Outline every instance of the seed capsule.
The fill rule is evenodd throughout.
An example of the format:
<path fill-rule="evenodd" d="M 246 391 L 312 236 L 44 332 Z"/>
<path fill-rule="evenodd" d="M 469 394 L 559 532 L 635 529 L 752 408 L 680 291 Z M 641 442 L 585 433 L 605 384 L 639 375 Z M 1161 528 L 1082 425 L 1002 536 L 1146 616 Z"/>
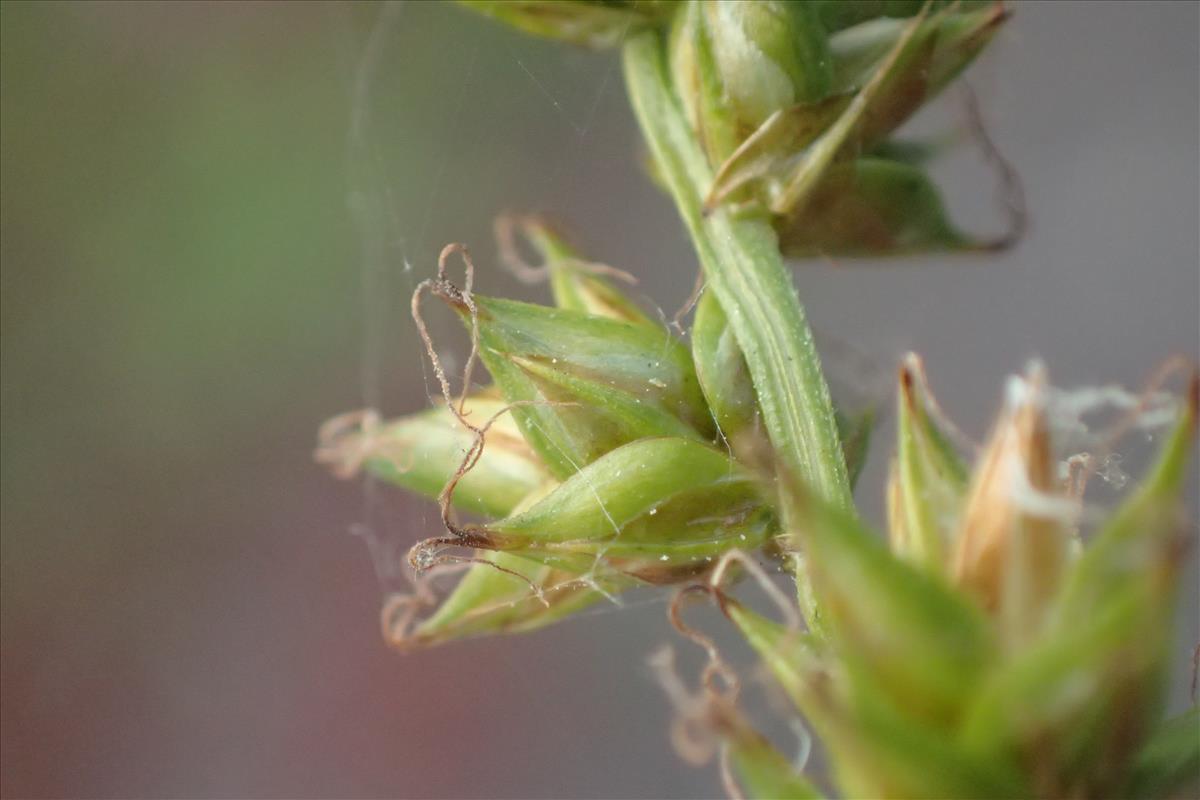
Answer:
<path fill-rule="evenodd" d="M 337 476 L 349 479 L 363 469 L 378 478 L 435 499 L 458 470 L 475 436 L 460 424 L 445 406 L 385 422 L 372 412 L 341 415 L 322 426 L 315 460 L 328 465 Z M 474 468 L 464 475 L 451 499 L 457 509 L 499 518 L 508 514 L 521 499 L 553 480 L 547 468 L 525 441 L 511 416 L 501 415 L 486 433 L 484 450 Z M 506 404 L 493 390 L 468 397 L 465 411 L 481 424 L 502 410 Z"/>
<path fill-rule="evenodd" d="M 705 444 L 678 438 L 651 438 L 624 445 L 588 465 L 527 510 L 478 529 L 492 548 L 507 551 L 579 576 L 621 574 L 652 583 L 669 583 L 704 570 L 729 549 L 756 549 L 775 531 L 773 516 L 762 505 L 757 482 L 725 454 Z"/>
<path fill-rule="evenodd" d="M 525 403 L 511 411 L 527 441 L 556 477 L 565 478 L 596 458 L 599 440 L 595 426 L 574 430 L 567 418 L 580 412 L 580 406 L 556 407 L 543 395 L 529 370 L 537 371 L 544 386 L 550 373 L 561 373 L 563 382 L 574 381 L 576 392 L 586 385 L 625 393 L 636 402 L 648 404 L 708 438 L 712 435 L 712 420 L 704 401 L 686 348 L 662 329 L 506 300 L 477 297 L 480 356 L 510 403 Z M 466 323 L 471 322 L 466 309 L 460 309 Z"/>
<path fill-rule="evenodd" d="M 640 438 L 670 436 L 701 440 L 701 434 L 664 408 L 653 394 L 646 392 L 635 393 L 616 388 L 609 384 L 577 377 L 541 359 L 513 357 L 512 361 L 529 379 L 543 398 L 552 404 L 557 418 L 579 454 L 581 464 L 590 463 L 611 450 Z"/>

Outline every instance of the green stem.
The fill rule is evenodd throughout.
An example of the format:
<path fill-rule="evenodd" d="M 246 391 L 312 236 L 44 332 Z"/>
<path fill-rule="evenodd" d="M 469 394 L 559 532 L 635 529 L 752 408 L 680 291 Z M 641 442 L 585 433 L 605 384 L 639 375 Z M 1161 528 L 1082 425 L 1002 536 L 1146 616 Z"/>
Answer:
<path fill-rule="evenodd" d="M 854 507 L 829 394 L 805 316 L 770 224 L 760 219 L 739 219 L 722 208 L 705 215 L 701 207 L 714 175 L 674 93 L 664 62 L 664 48 L 659 33 L 645 32 L 631 38 L 624 47 L 624 69 L 633 107 L 657 168 L 666 183 L 691 236 L 708 283 L 726 313 L 736 339 L 745 356 L 771 442 L 782 463 L 806 482 L 812 491 L 832 505 L 849 511 Z"/>

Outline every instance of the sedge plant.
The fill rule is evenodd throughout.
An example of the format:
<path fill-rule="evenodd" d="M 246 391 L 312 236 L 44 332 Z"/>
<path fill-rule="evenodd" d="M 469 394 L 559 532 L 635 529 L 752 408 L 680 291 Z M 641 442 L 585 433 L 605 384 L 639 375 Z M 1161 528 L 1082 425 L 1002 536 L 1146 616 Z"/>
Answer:
<path fill-rule="evenodd" d="M 676 205 L 703 271 L 686 337 L 648 315 L 621 290 L 629 275 L 586 259 L 541 217 L 509 215 L 497 224 L 501 249 L 513 266 L 548 280 L 555 303 L 547 307 L 477 294 L 467 248 L 451 244 L 413 298 L 412 312 L 443 394 L 436 408 L 391 421 L 366 411 L 335 418 L 322 429 L 317 457 L 344 478 L 363 471 L 439 501 L 445 531 L 411 549 L 416 590 L 388 598 L 383 613 L 384 636 L 399 649 L 427 647 L 464 637 L 536 630 L 641 585 L 676 587 L 671 620 L 710 655 L 695 691 L 660 662 L 677 717 L 674 732 L 682 754 L 701 760 L 719 753 L 726 790 L 742 797 L 965 798 L 1174 798 L 1200 791 L 1200 722 L 1195 711 L 1164 720 L 1164 696 L 1174 595 L 1187 543 L 1178 505 L 1197 424 L 1198 382 L 1192 367 L 1182 398 L 1161 392 L 1161 380 L 1140 396 L 1121 395 L 1122 426 L 1166 427 L 1154 468 L 1115 511 L 1098 521 L 1082 498 L 1103 452 L 1061 458 L 1061 423 L 1079 410 L 1081 398 L 1054 390 L 1040 364 L 1010 379 L 990 439 L 971 461 L 935 400 L 917 355 L 903 359 L 897 387 L 897 435 L 887 491 L 888 532 L 877 537 L 856 514 L 851 492 L 870 430 L 870 419 L 835 409 L 785 257 L 879 255 L 1002 248 L 1017 231 L 991 240 L 966 234 L 953 223 L 923 165 L 930 151 L 895 138 L 896 129 L 970 65 L 1009 17 L 1000 3 L 869 0 L 726 2 L 635 0 L 470 0 L 466 6 L 535 35 L 621 52 L 627 89 L 649 152 L 651 172 Z M 710 639 L 682 622 L 682 602 L 711 599 L 758 656 L 823 746 L 831 774 L 813 777 L 798 771 L 751 723 L 738 706 L 739 681 Z M 426 331 L 422 306 L 436 299 L 458 312 L 472 339 L 460 392 L 455 393 Z M 781 609 L 764 616 L 735 595 L 736 578 L 756 575 Z M 757 566 L 761 557 L 791 574 L 795 595 L 785 597 Z M 437 597 L 428 575 L 461 571 L 453 590 Z M 535 266 L 520 260 L 518 239 L 541 258 Z M 465 265 L 465 280 L 450 278 L 456 257 Z M 492 380 L 475 385 L 477 364 Z"/>

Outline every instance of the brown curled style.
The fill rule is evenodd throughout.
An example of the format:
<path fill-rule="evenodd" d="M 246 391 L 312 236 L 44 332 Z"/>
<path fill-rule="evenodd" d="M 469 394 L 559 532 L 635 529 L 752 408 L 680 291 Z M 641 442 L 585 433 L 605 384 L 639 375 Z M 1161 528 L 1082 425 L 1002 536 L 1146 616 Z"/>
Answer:
<path fill-rule="evenodd" d="M 670 736 L 673 748 L 679 756 L 692 765 L 699 766 L 709 762 L 717 745 L 711 728 L 703 724 L 705 713 L 705 703 L 702 695 L 689 690 L 676 669 L 674 649 L 665 645 L 651 655 L 649 664 L 660 686 L 676 712 L 670 728 Z"/>
<path fill-rule="evenodd" d="M 979 242 L 972 249 L 982 252 L 1002 252 L 1016 245 L 1025 235 L 1029 226 L 1029 218 L 1024 188 L 1017 170 L 1003 154 L 988 132 L 976 94 L 973 88 L 964 80 L 961 85 L 967 134 L 974 140 L 982 153 L 985 161 L 996 173 L 998 179 L 997 198 L 1006 218 L 1006 230 L 997 237 Z"/>
<path fill-rule="evenodd" d="M 723 695 L 715 695 L 702 686 L 694 692 L 688 688 L 676 669 L 674 649 L 665 645 L 650 656 L 649 665 L 676 713 L 670 728 L 670 737 L 674 749 L 683 760 L 695 766 L 700 766 L 709 762 L 717 750 L 722 736 L 740 729 L 741 719 L 734 704 Z"/>
<path fill-rule="evenodd" d="M 726 606 L 729 599 L 723 588 L 734 564 L 739 565 L 754 581 L 781 611 L 788 629 L 799 632 L 802 625 L 800 613 L 771 579 L 756 560 L 742 550 L 735 549 L 724 553 L 710 573 L 706 583 L 695 583 L 683 586 L 675 594 L 669 607 L 669 618 L 672 625 L 678 632 L 705 650 L 709 660 L 704 673 L 704 684 L 708 691 L 734 701 L 740 691 L 740 681 L 732 668 L 725 662 L 711 638 L 685 623 L 682 617 L 682 605 L 690 595 L 700 594 L 712 599 L 724 616 L 729 616 Z M 714 683 L 719 676 L 726 684 L 724 691 Z"/>
<path fill-rule="evenodd" d="M 729 618 L 728 599 L 723 587 L 736 578 L 730 574 L 734 565 L 741 567 L 745 575 L 753 580 L 776 608 L 780 611 L 789 636 L 799 636 L 806 630 L 800 610 L 768 575 L 761 564 L 751 554 L 741 550 L 731 550 L 723 555 L 709 575 L 708 583 L 723 615 Z M 791 703 L 773 679 L 760 682 L 760 687 L 765 689 L 769 697 L 779 709 L 791 708 Z"/>
<path fill-rule="evenodd" d="M 594 276 L 612 278 L 632 286 L 638 285 L 638 279 L 631 273 L 604 263 L 575 259 L 567 259 L 564 263 L 574 268 Z"/>
<path fill-rule="evenodd" d="M 735 564 L 745 570 L 744 574 L 753 580 L 782 615 L 783 623 L 789 636 L 800 636 L 805 633 L 806 627 L 800 610 L 770 577 L 759 562 L 751 554 L 741 550 L 732 550 L 724 554 L 710 573 L 708 583 L 723 615 L 732 620 L 728 608 L 730 600 L 723 587 L 735 579 L 730 573 Z M 755 681 L 779 709 L 789 709 L 793 706 L 775 680 Z"/>
<path fill-rule="evenodd" d="M 744 551 L 736 549 L 724 553 L 710 574 L 709 585 L 715 592 L 719 607 L 725 614 L 722 587 L 731 564 L 738 563 L 763 591 L 772 602 L 783 614 L 787 626 L 790 630 L 801 631 L 802 622 L 799 610 L 770 578 L 763 569 L 760 563 Z"/>
<path fill-rule="evenodd" d="M 516 227 L 522 227 L 522 233 L 534 217 L 507 212 L 497 216 L 493 223 L 493 232 L 500 261 L 513 276 L 523 283 L 530 284 L 542 283 L 550 279 L 548 264 L 532 265 L 521 255 L 516 238 Z"/>
<path fill-rule="evenodd" d="M 410 566 L 418 579 L 435 568 L 479 563 L 515 577 L 528 584 L 539 601 L 548 606 L 543 590 L 523 575 L 486 559 L 447 553 L 446 548 L 497 549 L 492 537 L 482 528 L 459 526 L 454 519 L 452 509 L 453 494 L 460 481 L 478 462 L 483 453 L 487 432 L 500 417 L 517 407 L 536 405 L 566 406 L 576 404 L 526 400 L 507 404 L 479 425 L 470 422 L 465 404 L 479 350 L 478 309 L 472 294 L 475 267 L 467 247 L 461 244 L 448 244 L 439 255 L 437 277 L 420 282 L 414 292 L 411 305 L 413 318 L 439 384 L 445 404 L 457 421 L 473 435 L 473 440 L 463 459 L 438 496 L 440 515 L 443 526 L 449 535 L 422 540 L 410 549 L 408 559 Z M 456 401 L 421 312 L 420 300 L 427 291 L 449 303 L 469 311 L 471 323 L 471 349 L 463 371 L 460 396 Z M 447 279 L 447 262 L 456 253 L 462 257 L 465 269 L 464 286 L 461 290 Z M 396 616 L 390 607 L 395 606 L 407 609 L 409 605 L 400 605 L 403 596 L 396 596 L 385 609 L 385 619 Z M 395 628 L 403 633 L 412 625 L 416 612 L 414 608 L 411 618 L 399 618 L 405 624 Z M 401 641 L 404 635 L 389 637 L 389 641 Z M 425 589 L 424 582 L 418 582 L 418 587 Z"/>
<path fill-rule="evenodd" d="M 381 417 L 375 409 L 364 409 L 338 415 L 326 421 L 318 430 L 318 445 L 313 455 L 315 462 L 329 467 L 333 475 L 340 479 L 348 479 L 355 476 L 370 457 L 380 451 L 377 437 L 381 424 Z M 410 465 L 396 467 L 401 471 L 408 471 Z"/>
<path fill-rule="evenodd" d="M 453 494 L 459 482 L 476 465 L 484 450 L 487 432 L 500 417 L 517 407 L 540 406 L 563 407 L 580 405 L 576 402 L 560 402 L 529 400 L 511 402 L 498 410 L 480 426 L 476 427 L 465 421 L 465 415 L 455 414 L 459 421 L 473 433 L 474 439 L 455 473 L 447 483 L 439 495 L 438 500 L 444 527 L 457 538 L 459 544 L 467 544 L 476 540 L 481 543 L 471 546 L 484 546 L 492 540 L 485 532 L 476 528 L 460 528 L 454 523 L 452 515 L 452 504 Z"/>
<path fill-rule="evenodd" d="M 1183 402 L 1194 420 L 1197 416 L 1197 407 L 1200 403 L 1200 367 L 1185 356 L 1174 356 L 1167 359 L 1157 367 L 1138 393 L 1136 403 L 1124 412 L 1100 434 L 1100 443 L 1095 452 L 1072 457 L 1068 462 L 1068 492 L 1073 499 L 1081 499 L 1088 482 L 1096 473 L 1106 456 L 1112 454 L 1118 444 L 1137 424 L 1139 419 L 1149 410 L 1152 403 L 1159 396 L 1167 382 L 1177 375 L 1187 375 L 1187 386 L 1184 391 Z"/>
<path fill-rule="evenodd" d="M 486 429 L 496 417 L 482 427 L 472 424 L 464 413 L 467 394 L 479 347 L 478 309 L 472 294 L 474 267 L 467 246 L 460 244 L 448 244 L 439 255 L 437 277 L 422 281 L 414 291 L 411 303 L 412 316 L 441 390 L 446 406 L 459 423 L 473 434 L 474 440 L 468 449 L 461 464 L 438 496 L 441 516 L 445 529 L 459 540 L 466 540 L 471 532 L 457 526 L 451 518 L 450 505 L 454 489 L 465 474 L 474 467 L 482 453 Z M 421 312 L 420 298 L 428 291 L 452 305 L 467 309 L 470 315 L 471 347 L 463 372 L 461 394 L 456 404 L 449 382 L 436 351 Z M 448 258 L 455 253 L 460 254 L 465 266 L 465 282 L 462 291 L 446 278 Z M 410 554 L 410 563 L 417 563 Z"/>
<path fill-rule="evenodd" d="M 477 546 L 490 540 L 481 529 L 460 527 L 452 520 L 451 505 L 454 491 L 461 479 L 476 465 L 484 450 L 486 433 L 500 417 L 517 407 L 537 405 L 554 406 L 574 406 L 578 403 L 526 400 L 513 402 L 498 410 L 481 425 L 475 425 L 469 420 L 465 405 L 480 347 L 478 311 L 472 292 L 475 268 L 466 245 L 454 243 L 445 246 L 439 255 L 437 277 L 422 281 L 414 291 L 411 303 L 412 316 L 440 387 L 445 404 L 457 421 L 473 435 L 474 439 L 458 468 L 441 491 L 438 499 L 443 525 L 459 545 Z M 449 381 L 436 351 L 421 312 L 421 298 L 428 291 L 451 305 L 467 309 L 470 316 L 471 348 L 463 370 L 460 395 L 456 403 Z M 463 259 L 465 270 L 464 286 L 461 290 L 446 278 L 448 259 L 456 253 Z M 417 564 L 410 556 L 410 563 Z"/>
<path fill-rule="evenodd" d="M 380 614 L 380 621 L 382 638 L 389 646 L 402 651 L 408 648 L 412 641 L 411 635 L 419 611 L 426 605 L 418 595 L 397 593 L 387 596 Z"/>
<path fill-rule="evenodd" d="M 380 612 L 381 636 L 388 645 L 399 650 L 406 650 L 413 640 L 411 635 L 420 611 L 434 604 L 434 600 L 424 581 L 417 581 L 413 584 L 418 588 L 411 594 L 395 593 L 388 595 Z"/>
<path fill-rule="evenodd" d="M 1071 500 L 1081 502 L 1087 485 L 1107 456 L 1112 454 L 1118 444 L 1150 409 L 1168 381 L 1180 374 L 1188 375 L 1188 387 L 1184 391 L 1184 403 L 1196 408 L 1200 384 L 1200 373 L 1195 363 L 1183 356 L 1175 356 L 1167 359 L 1158 366 L 1138 393 L 1136 402 L 1099 434 L 1100 445 L 1090 453 L 1076 454 L 1066 459 L 1067 474 L 1063 489 Z M 929 387 L 929 382 L 922 359 L 916 353 L 909 353 L 902 361 L 899 372 L 902 391 L 910 393 L 915 389 L 920 392 L 920 399 L 926 411 L 956 445 L 973 453 L 979 453 L 981 446 L 959 428 L 941 406 Z"/>
<path fill-rule="evenodd" d="M 670 621 L 677 631 L 706 651 L 709 661 L 702 673 L 700 686 L 696 692 L 689 692 L 675 669 L 673 650 L 667 647 L 651 661 L 663 687 L 675 708 L 676 716 L 671 727 L 671 741 L 676 752 L 686 761 L 697 766 L 707 764 L 716 752 L 723 787 L 731 799 L 742 800 L 744 794 L 733 775 L 730 763 L 730 742 L 741 740 L 753 733 L 737 705 L 741 684 L 735 672 L 724 660 L 712 639 L 684 622 L 681 613 L 682 602 L 695 593 L 711 598 L 724 610 L 725 596 L 717 585 L 710 584 L 693 584 L 679 588 L 669 608 Z M 718 677 L 725 685 L 718 686 Z"/>
<path fill-rule="evenodd" d="M 707 284 L 703 269 L 698 269 L 690 294 L 672 316 L 668 325 L 682 337 L 685 331 L 682 324 L 684 317 L 696 307 L 706 289 Z"/>
<path fill-rule="evenodd" d="M 1113 423 L 1103 435 L 1102 439 L 1104 443 L 1102 452 L 1106 453 L 1137 424 L 1139 417 L 1146 413 L 1155 397 L 1159 395 L 1166 383 L 1175 375 L 1187 375 L 1188 386 L 1184 391 L 1184 403 L 1190 406 L 1194 416 L 1200 382 L 1200 367 L 1185 356 L 1174 356 L 1167 359 L 1156 368 L 1139 393 L 1136 404 Z"/>
<path fill-rule="evenodd" d="M 493 549 L 494 542 L 490 538 L 473 531 L 468 531 L 468 538 L 464 539 L 457 536 L 431 538 L 420 541 L 411 548 L 408 556 L 409 564 L 417 575 L 421 576 L 440 568 L 461 566 L 465 568 L 475 564 L 481 564 L 513 577 L 528 585 L 533 595 L 547 608 L 551 605 L 545 596 L 545 590 L 523 574 L 486 559 L 475 556 L 468 556 L 445 552 L 450 548 Z"/>
<path fill-rule="evenodd" d="M 486 432 L 497 419 L 512 408 L 511 404 L 499 410 L 480 427 L 468 420 L 465 405 L 479 351 L 478 308 L 474 301 L 472 291 L 475 269 L 468 248 L 461 244 L 448 244 L 439 255 L 437 277 L 420 282 L 415 289 L 411 304 L 413 318 L 440 387 L 446 406 L 459 423 L 473 434 L 474 439 L 458 468 L 446 484 L 438 498 L 443 525 L 459 544 L 467 544 L 479 535 L 477 531 L 458 527 L 451 517 L 451 503 L 454 491 L 460 481 L 477 463 L 483 452 Z M 420 300 L 425 292 L 429 292 L 451 304 L 468 310 L 471 322 L 470 326 L 471 348 L 463 370 L 461 393 L 456 403 L 449 382 L 436 351 L 421 312 Z M 456 253 L 462 257 L 465 269 L 464 289 L 460 290 L 446 278 L 448 259 Z M 417 562 L 410 555 L 410 561 L 415 567 Z"/>
<path fill-rule="evenodd" d="M 413 294 L 411 304 L 412 315 L 448 407 L 463 425 L 473 431 L 478 430 L 466 420 L 463 411 L 479 349 L 478 309 L 474 301 L 472 293 L 475 269 L 466 244 L 452 243 L 445 246 L 439 255 L 437 275 L 418 284 Z M 451 305 L 468 310 L 471 320 L 471 348 L 463 370 L 462 389 L 456 410 L 448 379 L 434 348 L 420 309 L 420 299 L 425 292 L 431 292 Z M 448 259 L 457 252 L 464 263 L 464 286 L 461 290 L 446 278 Z"/>
<path fill-rule="evenodd" d="M 410 549 L 408 558 L 413 570 L 410 582 L 414 588 L 411 593 L 396 592 L 388 595 L 381 610 L 380 619 L 382 634 L 388 645 L 402 652 L 421 645 L 420 637 L 412 635 L 423 618 L 421 612 L 436 606 L 438 598 L 432 587 L 433 578 L 465 572 L 473 565 L 482 564 L 516 578 L 529 586 L 532 594 L 547 608 L 551 605 L 545 595 L 546 589 L 537 585 L 524 575 L 482 558 L 445 553 L 446 548 L 465 546 L 455 537 L 436 537 L 419 542 Z M 555 590 L 563 587 L 556 585 L 548 589 Z"/>
<path fill-rule="evenodd" d="M 801 619 L 799 612 L 772 581 L 760 564 L 743 551 L 734 550 L 724 555 L 710 573 L 706 583 L 697 583 L 679 588 L 669 608 L 670 621 L 677 631 L 706 651 L 709 662 L 703 673 L 700 688 L 695 692 L 689 692 L 675 669 L 673 651 L 667 646 L 651 660 L 651 664 L 676 710 L 676 717 L 671 729 L 672 743 L 678 754 L 688 762 L 698 766 L 707 763 L 716 752 L 722 786 L 731 800 L 744 800 L 746 795 L 733 772 L 731 760 L 732 746 L 746 744 L 764 738 L 750 724 L 738 707 L 741 681 L 722 658 L 713 640 L 685 623 L 682 618 L 682 603 L 691 595 L 700 594 L 712 599 L 724 615 L 729 616 L 728 605 L 733 600 L 722 590 L 734 565 L 740 566 L 764 591 L 783 613 L 790 630 L 800 633 Z M 718 676 L 726 682 L 724 689 L 715 683 Z"/>
<path fill-rule="evenodd" d="M 714 600 L 719 607 L 723 607 L 724 597 L 720 590 L 708 584 L 690 584 L 682 587 L 676 592 L 670 604 L 668 614 L 672 626 L 682 635 L 704 650 L 709 660 L 702 673 L 702 683 L 707 699 L 735 702 L 741 687 L 740 680 L 735 672 L 722 657 L 715 643 L 710 637 L 685 623 L 682 617 L 682 604 L 690 595 L 701 594 Z M 718 685 L 718 679 L 725 685 Z"/>
<path fill-rule="evenodd" d="M 722 786 L 730 800 L 745 800 L 745 796 L 733 773 L 730 757 L 730 748 L 728 743 L 722 743 L 718 758 L 719 770 Z"/>
<path fill-rule="evenodd" d="M 534 284 L 546 282 L 550 277 L 550 265 L 546 263 L 532 265 L 521 255 L 517 237 L 518 229 L 525 242 L 532 242 L 528 232 L 534 228 L 542 228 L 553 231 L 557 228 L 543 216 L 535 214 L 519 214 L 508 212 L 496 217 L 493 224 L 493 232 L 501 262 L 513 276 L 523 283 Z M 632 286 L 638 285 L 638 279 L 627 271 L 602 263 L 573 258 L 561 260 L 566 265 L 592 275 L 612 278 Z"/>

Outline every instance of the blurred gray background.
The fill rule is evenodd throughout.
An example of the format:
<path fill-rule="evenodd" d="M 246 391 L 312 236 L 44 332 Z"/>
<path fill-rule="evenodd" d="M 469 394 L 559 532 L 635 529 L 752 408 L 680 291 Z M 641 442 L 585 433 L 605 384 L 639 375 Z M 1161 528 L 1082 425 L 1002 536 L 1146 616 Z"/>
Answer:
<path fill-rule="evenodd" d="M 720 794 L 715 769 L 685 766 L 668 744 L 669 708 L 645 664 L 646 654 L 673 637 L 654 596 L 525 637 L 475 640 L 405 657 L 387 651 L 377 630 L 381 585 L 359 529 L 397 548 L 438 531 L 433 503 L 335 480 L 310 461 L 316 425 L 337 412 L 372 404 L 393 415 L 424 406 L 429 387 L 406 302 L 446 241 L 469 242 L 480 265 L 481 292 L 540 298 L 496 267 L 489 224 L 499 210 L 547 210 L 569 226 L 584 253 L 640 275 L 646 298 L 671 312 L 689 292 L 696 265 L 672 207 L 639 172 L 639 144 L 614 54 L 593 54 L 525 38 L 449 4 L 5 4 L 0 7 L 3 310 L 2 787 L 5 797 L 705 797 Z M 1198 353 L 1198 7 L 1197 3 L 1016 3 L 1014 20 L 970 73 L 993 137 L 1022 175 L 1032 217 L 1028 238 L 1000 258 L 931 257 L 876 264 L 797 264 L 795 277 L 843 391 L 886 393 L 896 358 L 910 347 L 924 354 L 940 401 L 966 431 L 982 438 L 1007 374 L 1040 355 L 1059 385 L 1139 383 L 1170 353 Z M 938 172 L 959 222 L 972 231 L 997 230 L 993 175 L 969 146 L 943 161 Z M 1173 702 L 1185 703 L 1188 653 L 1197 639 L 1195 551 L 1191 552 Z M 880 430 L 859 496 L 877 520 L 891 421 Z M 913 129 L 940 131 L 961 122 L 962 102 L 952 92 Z M 450 318 L 437 318 L 434 335 L 461 353 L 462 335 Z"/>

